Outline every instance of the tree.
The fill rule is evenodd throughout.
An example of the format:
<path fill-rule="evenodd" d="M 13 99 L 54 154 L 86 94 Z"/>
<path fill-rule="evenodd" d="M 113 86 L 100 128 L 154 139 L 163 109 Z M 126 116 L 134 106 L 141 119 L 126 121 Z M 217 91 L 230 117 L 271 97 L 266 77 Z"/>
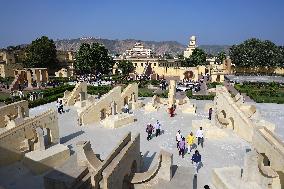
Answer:
<path fill-rule="evenodd" d="M 79 73 L 80 74 L 91 74 L 89 73 L 96 74 L 100 73 L 103 74 L 108 74 L 113 66 L 114 62 L 112 58 L 108 55 L 108 49 L 105 48 L 102 44 L 98 43 L 92 43 L 91 45 L 86 43 L 83 43 L 80 47 L 76 55 L 75 68 Z"/>
<path fill-rule="evenodd" d="M 164 58 L 167 59 L 173 59 L 174 57 L 169 53 L 164 53 Z"/>
<path fill-rule="evenodd" d="M 275 67 L 279 66 L 279 64 L 280 48 L 270 41 L 266 40 L 267 41 L 262 41 L 258 39 L 253 38 L 243 42 L 243 43 L 239 45 L 235 45 L 230 48 L 230 50 L 229 54 L 232 61 L 236 66 L 248 68 L 265 67 Z"/>
<path fill-rule="evenodd" d="M 57 67 L 58 66 L 58 62 L 56 58 L 56 47 L 53 40 L 45 36 L 42 36 L 42 37 L 35 40 L 27 47 L 26 52 L 27 55 L 24 61 L 24 65 L 27 67 L 36 68 L 36 67 L 41 68 L 46 68 L 53 69 Z"/>
<path fill-rule="evenodd" d="M 128 75 L 128 74 L 133 72 L 135 68 L 132 63 L 131 61 L 123 60 L 121 61 L 119 61 L 118 66 L 118 67 L 122 72 L 123 75 Z"/>
<path fill-rule="evenodd" d="M 201 49 L 197 48 L 193 50 L 192 54 L 189 58 L 185 58 L 185 60 L 184 65 L 188 67 L 194 67 L 200 65 L 206 65 L 206 53 Z"/>
<path fill-rule="evenodd" d="M 222 52 L 219 52 L 217 56 L 217 60 L 220 64 L 221 63 L 226 59 L 226 54 L 223 50 Z"/>

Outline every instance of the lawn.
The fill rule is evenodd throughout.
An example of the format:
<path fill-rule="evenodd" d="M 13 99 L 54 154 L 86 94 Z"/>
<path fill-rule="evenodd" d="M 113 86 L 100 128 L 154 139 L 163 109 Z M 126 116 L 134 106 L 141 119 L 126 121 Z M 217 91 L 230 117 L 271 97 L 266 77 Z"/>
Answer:
<path fill-rule="evenodd" d="M 259 103 L 271 103 L 284 104 L 284 86 L 280 84 L 274 82 L 270 83 L 262 83 L 258 82 L 260 83 L 251 83 L 235 84 L 235 86 L 234 86 L 239 92 L 244 93 L 245 93 L 256 102 Z"/>

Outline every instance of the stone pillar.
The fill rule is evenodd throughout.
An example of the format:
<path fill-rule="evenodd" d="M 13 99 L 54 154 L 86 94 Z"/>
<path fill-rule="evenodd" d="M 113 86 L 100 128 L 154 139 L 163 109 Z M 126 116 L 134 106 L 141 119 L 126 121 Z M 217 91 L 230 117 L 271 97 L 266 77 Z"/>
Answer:
<path fill-rule="evenodd" d="M 35 75 L 37 86 L 38 87 L 42 86 L 41 85 L 40 72 L 40 70 L 36 69 L 34 71 L 35 73 Z"/>
<path fill-rule="evenodd" d="M 175 105 L 176 101 L 176 81 L 174 80 L 170 80 L 169 91 L 168 95 L 169 107 L 172 107 L 170 106 Z"/>
<path fill-rule="evenodd" d="M 17 115 L 18 113 L 17 118 L 24 118 L 24 112 L 22 112 L 22 108 L 23 107 L 19 106 L 17 108 Z"/>
<path fill-rule="evenodd" d="M 113 101 L 111 104 L 111 109 L 112 115 L 116 115 L 117 114 L 116 107 L 117 109 L 116 104 L 114 101 Z"/>
<path fill-rule="evenodd" d="M 27 70 L 27 73 L 26 77 L 27 75 L 28 88 L 33 88 L 32 85 L 32 75 L 31 70 Z"/>
<path fill-rule="evenodd" d="M 44 141 L 43 131 L 42 129 L 38 127 L 39 128 L 36 128 L 37 141 L 34 145 L 34 150 L 45 150 L 45 146 Z"/>
<path fill-rule="evenodd" d="M 79 93 L 80 97 L 80 100 L 81 102 L 85 100 L 86 100 L 86 93 L 85 92 L 81 92 Z"/>

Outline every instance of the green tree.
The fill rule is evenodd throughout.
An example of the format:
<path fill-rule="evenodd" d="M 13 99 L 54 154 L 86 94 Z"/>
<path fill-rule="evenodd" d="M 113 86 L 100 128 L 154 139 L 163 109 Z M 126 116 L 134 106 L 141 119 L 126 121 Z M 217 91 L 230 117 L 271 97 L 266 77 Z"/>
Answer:
<path fill-rule="evenodd" d="M 118 67 L 122 72 L 123 75 L 128 75 L 128 74 L 133 72 L 135 68 L 132 63 L 131 61 L 123 60 L 118 62 Z"/>
<path fill-rule="evenodd" d="M 56 47 L 53 40 L 45 36 L 42 36 L 42 37 L 35 40 L 26 48 L 26 51 L 27 55 L 24 61 L 24 65 L 27 67 L 36 68 L 34 67 L 43 68 L 55 69 L 58 65 L 58 62 L 56 58 Z"/>
<path fill-rule="evenodd" d="M 275 67 L 279 66 L 280 61 L 279 63 L 280 48 L 270 41 L 266 40 L 267 41 L 262 41 L 258 39 L 253 38 L 243 42 L 242 44 L 231 46 L 229 54 L 232 61 L 236 66 L 248 68 L 251 67 L 251 68 L 262 67 Z"/>
<path fill-rule="evenodd" d="M 185 58 L 185 62 L 183 64 L 188 67 L 194 67 L 200 65 L 206 65 L 206 53 L 201 49 L 197 48 L 193 50 L 192 54 L 189 58 Z"/>
<path fill-rule="evenodd" d="M 169 53 L 165 53 L 164 56 L 165 59 L 173 59 L 174 57 Z"/>
<path fill-rule="evenodd" d="M 79 73 L 80 74 L 87 74 L 91 73 L 95 74 L 99 73 L 104 74 L 109 74 L 110 71 L 114 64 L 113 58 L 108 55 L 108 49 L 105 48 L 102 44 L 98 43 L 92 43 L 91 45 L 86 43 L 83 43 L 80 47 L 76 55 L 75 68 Z"/>
<path fill-rule="evenodd" d="M 226 58 L 226 54 L 223 50 L 222 52 L 219 52 L 217 56 L 217 59 L 218 63 L 222 63 Z"/>

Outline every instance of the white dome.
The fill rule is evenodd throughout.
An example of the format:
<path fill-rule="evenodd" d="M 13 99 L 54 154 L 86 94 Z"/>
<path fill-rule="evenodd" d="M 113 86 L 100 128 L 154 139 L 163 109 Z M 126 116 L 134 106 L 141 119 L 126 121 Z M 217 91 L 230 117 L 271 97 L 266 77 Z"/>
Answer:
<path fill-rule="evenodd" d="M 192 36 L 191 35 L 190 40 L 195 41 L 196 40 L 196 36 Z"/>

